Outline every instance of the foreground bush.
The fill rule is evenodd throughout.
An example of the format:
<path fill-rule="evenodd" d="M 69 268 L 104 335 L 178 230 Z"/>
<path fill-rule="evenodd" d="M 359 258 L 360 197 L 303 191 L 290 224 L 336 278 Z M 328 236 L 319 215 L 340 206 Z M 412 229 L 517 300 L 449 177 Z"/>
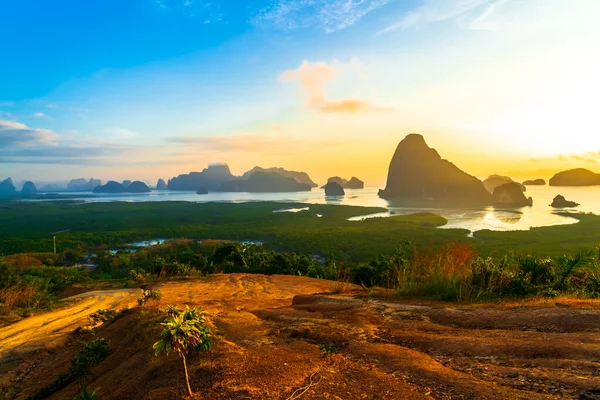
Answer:
<path fill-rule="evenodd" d="M 0 314 L 27 314 L 29 310 L 49 308 L 56 303 L 56 295 L 73 284 L 91 279 L 103 280 L 116 278 L 138 282 L 168 278 L 199 276 L 215 273 L 248 273 L 296 275 L 394 289 L 399 295 L 421 296 L 450 301 L 470 301 L 509 296 L 526 296 L 533 295 L 556 296 L 563 294 L 586 297 L 600 297 L 600 245 L 593 251 L 584 251 L 556 258 L 510 252 L 500 257 L 480 257 L 469 244 L 451 242 L 439 247 L 420 247 L 406 241 L 390 255 L 382 255 L 367 263 L 350 264 L 315 255 L 268 251 L 264 247 L 230 242 L 179 240 L 162 245 L 142 249 L 134 253 L 124 252 L 115 254 L 99 252 L 95 260 L 98 268 L 90 274 L 78 268 L 46 267 L 32 267 L 20 273 L 0 258 Z M 140 295 L 140 306 L 152 300 L 158 305 L 161 301 L 159 296 L 151 292 Z"/>
<path fill-rule="evenodd" d="M 32 311 L 49 308 L 56 304 L 56 296 L 60 293 L 74 284 L 89 281 L 88 272 L 81 268 L 34 266 L 21 270 L 21 266 L 12 264 L 5 259 L 0 258 L 0 315 L 8 315 L 12 314 L 25 315 Z"/>

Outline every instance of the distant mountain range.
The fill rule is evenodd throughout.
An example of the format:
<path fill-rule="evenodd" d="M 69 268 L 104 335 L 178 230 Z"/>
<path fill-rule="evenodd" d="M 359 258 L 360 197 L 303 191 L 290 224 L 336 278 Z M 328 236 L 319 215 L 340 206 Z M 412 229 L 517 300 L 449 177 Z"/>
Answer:
<path fill-rule="evenodd" d="M 93 193 L 147 193 L 152 190 L 143 182 L 139 181 L 124 181 L 123 183 L 119 183 L 115 181 L 109 181 L 104 185 L 98 186 L 93 189 Z"/>
<path fill-rule="evenodd" d="M 192 172 L 180 175 L 169 180 L 167 186 L 168 190 L 196 191 L 200 189 L 216 192 L 286 192 L 309 191 L 318 185 L 305 172 L 291 171 L 276 167 L 272 168 L 263 168 L 258 166 L 246 172 L 241 176 L 237 177 L 232 174 L 227 164 L 212 164 L 200 172 Z"/>
<path fill-rule="evenodd" d="M 379 190 L 379 196 L 394 203 L 418 206 L 447 206 L 476 207 L 492 205 L 509 206 L 522 206 L 531 205 L 531 198 L 525 197 L 526 186 L 547 184 L 543 179 L 528 180 L 521 184 L 506 176 L 492 175 L 483 181 L 463 171 L 451 162 L 442 158 L 435 149 L 429 147 L 422 135 L 408 134 L 398 145 L 390 163 L 385 189 Z M 210 164 L 203 171 L 179 175 L 168 180 L 158 179 L 156 190 L 170 190 L 191 191 L 203 194 L 210 192 L 289 192 L 308 191 L 318 186 L 306 172 L 290 171 L 280 167 L 265 168 L 257 166 L 239 176 L 233 175 L 226 163 Z M 59 184 L 47 184 L 38 189 L 32 181 L 23 182 L 21 191 L 16 189 L 11 177 L 0 182 L 0 197 L 34 196 L 42 192 L 146 193 L 152 191 L 144 182 L 127 180 L 122 182 L 110 181 L 104 185 L 99 179 L 75 178 L 63 186 Z M 549 186 L 585 186 L 600 185 L 600 174 L 581 168 L 558 172 L 549 181 Z M 337 184 L 328 186 L 329 192 L 343 193 L 343 189 L 364 189 L 364 182 L 356 177 L 347 180 L 338 176 L 328 178 L 327 184 Z"/>

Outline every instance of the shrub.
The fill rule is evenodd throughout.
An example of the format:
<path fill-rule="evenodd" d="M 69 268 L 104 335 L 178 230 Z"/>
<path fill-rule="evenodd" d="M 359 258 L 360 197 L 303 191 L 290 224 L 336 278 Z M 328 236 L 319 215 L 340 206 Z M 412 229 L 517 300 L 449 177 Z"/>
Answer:
<path fill-rule="evenodd" d="M 95 312 L 89 315 L 88 316 L 88 320 L 90 325 L 95 325 L 100 323 L 111 322 L 121 317 L 130 311 L 128 308 L 123 308 L 118 311 L 111 309 L 99 309 Z"/>
<path fill-rule="evenodd" d="M 332 356 L 333 354 L 337 354 L 338 350 L 336 346 L 332 344 L 322 344 L 319 346 L 319 350 L 321 350 L 324 354 L 324 356 Z"/>
<path fill-rule="evenodd" d="M 556 288 L 560 290 L 565 288 L 567 281 L 572 274 L 580 268 L 582 268 L 591 264 L 594 262 L 594 255 L 592 251 L 581 250 L 574 255 L 560 257 L 558 260 L 559 274 L 560 278 L 557 283 Z"/>
<path fill-rule="evenodd" d="M 90 324 L 94 324 L 103 323 L 115 319 L 117 315 L 117 311 L 110 309 L 98 309 L 97 311 L 89 315 L 88 316 L 88 320 Z"/>
<path fill-rule="evenodd" d="M 159 290 L 155 290 L 150 289 L 146 290 L 142 290 L 142 295 L 138 297 L 137 301 L 140 306 L 146 305 L 145 304 L 149 301 L 154 301 L 156 304 L 158 306 L 163 296 L 161 291 Z"/>
<path fill-rule="evenodd" d="M 134 281 L 138 282 L 143 281 L 146 279 L 148 274 L 143 270 L 141 269 L 133 269 L 129 271 L 129 278 Z"/>

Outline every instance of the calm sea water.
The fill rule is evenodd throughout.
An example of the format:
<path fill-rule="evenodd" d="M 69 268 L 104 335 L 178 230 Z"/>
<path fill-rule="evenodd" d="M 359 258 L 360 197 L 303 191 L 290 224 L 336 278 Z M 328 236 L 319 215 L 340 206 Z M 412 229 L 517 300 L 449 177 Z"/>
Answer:
<path fill-rule="evenodd" d="M 86 197 L 92 193 L 81 193 L 82 197 L 77 199 L 87 202 L 103 202 L 122 201 L 133 202 L 156 201 L 226 202 L 272 201 L 285 203 L 334 204 L 383 207 L 389 212 L 352 218 L 358 220 L 368 217 L 382 217 L 426 211 L 442 215 L 450 221 L 443 228 L 462 228 L 474 231 L 483 229 L 500 230 L 526 230 L 533 227 L 577 223 L 575 219 L 558 215 L 556 210 L 549 206 L 556 195 L 561 194 L 568 199 L 582 204 L 574 210 L 581 212 L 592 212 L 600 215 L 600 186 L 590 187 L 570 187 L 529 186 L 525 195 L 533 197 L 534 203 L 533 207 L 495 209 L 491 207 L 483 209 L 472 209 L 406 208 L 394 207 L 376 195 L 379 188 L 369 187 L 359 190 L 346 190 L 345 197 L 325 197 L 323 189 L 314 189 L 310 192 L 280 193 L 211 193 L 207 195 L 198 195 L 193 192 L 175 191 L 155 191 L 145 194 L 98 194 L 93 197 Z"/>

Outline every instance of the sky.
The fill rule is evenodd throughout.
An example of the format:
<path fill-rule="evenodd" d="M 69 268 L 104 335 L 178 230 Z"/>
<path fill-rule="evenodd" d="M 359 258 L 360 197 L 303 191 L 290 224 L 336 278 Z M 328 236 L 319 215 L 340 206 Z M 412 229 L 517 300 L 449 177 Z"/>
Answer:
<path fill-rule="evenodd" d="M 358 177 L 373 185 L 385 182 L 388 165 L 398 142 L 409 133 L 422 133 L 429 145 L 464 170 L 481 178 L 494 173 L 508 174 L 516 178 L 547 177 L 563 169 L 583 167 L 600 173 L 600 1 L 594 0 L 80 0 L 3 0 L 0 4 L 1 61 L 0 66 L 0 179 L 57 181 L 80 177 L 121 180 L 138 179 L 151 183 L 192 171 L 200 171 L 211 163 L 226 162 L 237 176 L 257 165 L 307 171 L 316 182 L 324 182 L 329 176 Z"/>

